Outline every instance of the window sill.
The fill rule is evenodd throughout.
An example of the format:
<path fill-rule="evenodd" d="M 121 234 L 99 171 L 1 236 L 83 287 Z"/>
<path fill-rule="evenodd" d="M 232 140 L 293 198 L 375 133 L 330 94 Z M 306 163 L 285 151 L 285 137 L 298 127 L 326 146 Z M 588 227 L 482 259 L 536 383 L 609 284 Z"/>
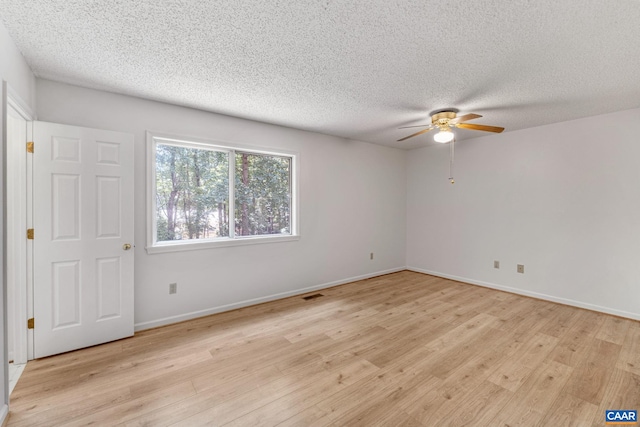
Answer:
<path fill-rule="evenodd" d="M 240 246 L 270 243 L 288 242 L 300 240 L 300 235 L 285 235 L 283 236 L 258 236 L 230 239 L 210 240 L 197 242 L 176 242 L 157 244 L 153 246 L 147 246 L 146 250 L 148 254 L 153 254 L 173 252 L 187 251 L 209 249 L 224 247 Z"/>

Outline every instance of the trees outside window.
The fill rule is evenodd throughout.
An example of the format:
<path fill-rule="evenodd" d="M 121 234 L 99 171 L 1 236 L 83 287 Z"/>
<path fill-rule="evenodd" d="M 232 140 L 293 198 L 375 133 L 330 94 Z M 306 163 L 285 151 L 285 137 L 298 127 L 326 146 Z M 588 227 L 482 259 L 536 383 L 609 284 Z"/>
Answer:
<path fill-rule="evenodd" d="M 152 225 L 153 240 L 150 246 L 205 241 L 216 241 L 256 237 L 292 235 L 293 195 L 293 156 L 274 153 L 256 152 L 193 142 L 172 140 L 153 137 L 151 141 L 151 169 Z"/>
<path fill-rule="evenodd" d="M 229 203 L 229 153 L 203 149 L 157 144 L 156 149 L 156 215 L 157 241 L 204 239 L 229 236 L 229 227 L 228 209 Z"/>
<path fill-rule="evenodd" d="M 291 158 L 287 157 L 241 152 L 236 152 L 235 183 L 235 234 L 241 236 L 275 234 L 290 234 L 291 178 Z"/>

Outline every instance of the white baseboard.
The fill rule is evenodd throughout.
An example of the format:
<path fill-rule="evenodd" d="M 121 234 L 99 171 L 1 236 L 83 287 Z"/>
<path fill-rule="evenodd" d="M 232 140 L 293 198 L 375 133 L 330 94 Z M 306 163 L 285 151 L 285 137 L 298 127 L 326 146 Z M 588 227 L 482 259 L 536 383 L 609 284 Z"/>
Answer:
<path fill-rule="evenodd" d="M 139 331 L 167 325 L 219 313 L 284 298 L 297 295 L 303 294 L 311 291 L 328 288 L 339 285 L 365 279 L 406 270 L 405 266 L 391 269 L 348 278 L 294 290 L 238 302 L 183 314 L 135 324 L 135 331 Z"/>
<path fill-rule="evenodd" d="M 595 311 L 635 320 L 640 320 L 640 313 L 633 313 L 592 304 L 575 300 L 520 289 L 462 277 L 452 275 L 423 269 L 414 267 L 407 266 L 407 270 L 444 278 L 461 282 L 480 286 L 543 300 Z"/>

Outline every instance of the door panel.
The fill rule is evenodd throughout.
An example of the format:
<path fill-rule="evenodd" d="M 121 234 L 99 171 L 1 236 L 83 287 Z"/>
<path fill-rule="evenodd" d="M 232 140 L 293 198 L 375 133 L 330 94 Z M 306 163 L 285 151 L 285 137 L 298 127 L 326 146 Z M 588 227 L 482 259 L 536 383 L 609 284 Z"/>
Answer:
<path fill-rule="evenodd" d="M 111 341 L 133 335 L 133 250 L 125 250 L 126 244 L 133 244 L 133 135 L 116 132 L 76 127 L 43 122 L 34 122 L 34 164 L 33 171 L 34 193 L 34 356 L 37 358 Z"/>
<path fill-rule="evenodd" d="M 121 198 L 121 185 L 119 177 L 109 177 L 101 176 L 96 178 L 96 196 L 98 205 L 97 208 L 97 238 L 116 238 L 120 237 L 120 216 L 121 208 L 120 204 Z"/>
<path fill-rule="evenodd" d="M 51 279 L 52 293 L 53 330 L 80 325 L 81 296 L 80 295 L 80 260 L 71 260 L 69 261 L 52 263 L 52 275 Z"/>
<path fill-rule="evenodd" d="M 52 238 L 54 241 L 67 240 L 80 240 L 80 175 L 62 174 L 52 174 L 52 207 L 51 211 L 52 219 Z"/>
<path fill-rule="evenodd" d="M 117 257 L 96 259 L 97 269 L 98 302 L 97 306 L 98 312 L 98 321 L 120 316 L 121 310 L 121 302 L 122 297 L 121 292 L 122 287 L 121 278 L 121 273 L 120 258 Z"/>

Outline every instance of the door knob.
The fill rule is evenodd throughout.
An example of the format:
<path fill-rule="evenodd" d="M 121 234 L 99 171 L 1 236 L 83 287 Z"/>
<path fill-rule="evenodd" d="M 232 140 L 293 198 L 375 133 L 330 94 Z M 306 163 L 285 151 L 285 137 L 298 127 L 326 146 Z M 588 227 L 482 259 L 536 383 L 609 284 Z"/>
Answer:
<path fill-rule="evenodd" d="M 123 250 L 130 250 L 131 248 L 131 244 L 127 243 L 123 245 Z"/>

